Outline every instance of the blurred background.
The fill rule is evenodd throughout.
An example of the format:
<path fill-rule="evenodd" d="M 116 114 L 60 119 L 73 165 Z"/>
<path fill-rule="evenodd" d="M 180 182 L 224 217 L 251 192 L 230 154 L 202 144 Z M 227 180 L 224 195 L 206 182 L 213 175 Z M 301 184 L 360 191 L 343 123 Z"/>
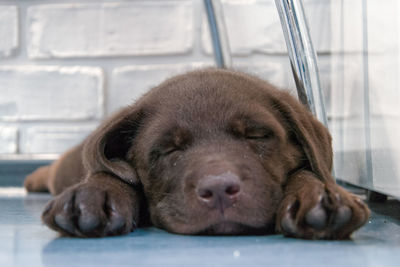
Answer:
<path fill-rule="evenodd" d="M 137 0 L 133 1 L 67 0 L 0 0 L 0 159 L 10 161 L 45 159 L 54 159 L 67 149 L 80 142 L 107 116 L 121 107 L 131 103 L 149 89 L 170 76 L 190 70 L 214 65 L 210 35 L 202 0 Z M 399 3 L 395 0 L 303 0 L 318 61 L 330 129 L 333 136 L 335 155 L 335 174 L 339 179 L 400 198 L 400 176 L 398 164 L 400 155 L 399 129 L 400 124 L 399 55 Z M 281 26 L 274 0 L 222 0 L 234 68 L 254 74 L 296 94 L 294 83 Z"/>

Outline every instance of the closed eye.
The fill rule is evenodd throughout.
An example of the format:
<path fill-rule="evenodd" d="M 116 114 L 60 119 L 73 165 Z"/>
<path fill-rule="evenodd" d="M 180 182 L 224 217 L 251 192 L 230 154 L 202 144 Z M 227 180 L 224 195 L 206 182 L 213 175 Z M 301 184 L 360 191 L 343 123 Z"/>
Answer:
<path fill-rule="evenodd" d="M 161 150 L 161 154 L 164 156 L 166 156 L 175 152 L 183 150 L 181 149 L 183 148 L 176 146 L 172 146 L 168 147 L 165 147 L 165 148 Z"/>
<path fill-rule="evenodd" d="M 173 154 L 174 153 L 182 150 L 181 148 L 174 146 L 163 147 L 161 146 L 155 146 L 151 151 L 149 157 L 149 161 L 151 165 L 155 164 L 161 158 L 163 158 Z"/>
<path fill-rule="evenodd" d="M 265 140 L 269 140 L 277 136 L 275 133 L 272 129 L 274 129 L 269 124 L 259 120 L 255 120 L 249 116 L 242 116 L 236 119 L 235 119 L 230 123 L 229 127 L 229 131 L 237 138 L 245 139 L 250 140 L 258 140 L 260 141 Z"/>
<path fill-rule="evenodd" d="M 152 147 L 149 158 L 151 163 L 157 162 L 160 158 L 168 156 L 176 152 L 180 152 L 185 150 L 192 142 L 192 137 L 191 133 L 187 130 L 183 128 L 179 127 L 172 127 L 164 132 L 154 144 Z"/>
<path fill-rule="evenodd" d="M 269 139 L 273 137 L 274 137 L 274 133 L 271 130 L 262 128 L 255 128 L 253 129 L 249 128 L 251 129 L 246 129 L 245 134 L 245 138 L 248 139 L 253 139 L 258 140 Z"/>

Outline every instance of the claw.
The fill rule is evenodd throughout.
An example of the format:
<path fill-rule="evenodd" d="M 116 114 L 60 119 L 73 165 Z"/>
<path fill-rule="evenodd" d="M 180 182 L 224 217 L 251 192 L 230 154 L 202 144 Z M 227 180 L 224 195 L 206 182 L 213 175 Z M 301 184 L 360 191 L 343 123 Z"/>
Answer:
<path fill-rule="evenodd" d="M 70 219 L 67 214 L 63 213 L 62 213 L 55 215 L 54 220 L 58 227 L 71 234 L 74 234 L 75 231 Z"/>
<path fill-rule="evenodd" d="M 114 233 L 123 231 L 126 226 L 126 219 L 122 216 L 116 213 L 113 213 L 111 216 L 107 226 L 108 226 L 109 231 Z"/>
<path fill-rule="evenodd" d="M 42 214 L 42 218 L 43 217 L 47 216 L 48 212 L 52 209 L 54 201 L 50 201 L 46 206 Z"/>
<path fill-rule="evenodd" d="M 54 216 L 54 221 L 56 225 L 67 232 L 71 234 L 75 234 L 75 228 L 72 220 L 73 208 L 75 200 L 75 194 L 73 194 L 71 198 L 66 201 L 62 207 L 62 209 L 59 213 Z"/>
<path fill-rule="evenodd" d="M 281 226 L 283 230 L 286 234 L 293 235 L 297 232 L 297 227 L 295 222 L 291 217 L 289 213 L 287 213 L 283 218 L 281 221 Z"/>

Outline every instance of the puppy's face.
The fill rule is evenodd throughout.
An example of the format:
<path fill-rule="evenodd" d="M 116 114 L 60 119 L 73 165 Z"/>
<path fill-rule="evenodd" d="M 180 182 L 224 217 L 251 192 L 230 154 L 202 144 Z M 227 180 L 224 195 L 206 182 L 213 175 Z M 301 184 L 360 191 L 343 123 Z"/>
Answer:
<path fill-rule="evenodd" d="M 146 118 L 141 124 L 129 154 L 144 189 L 152 222 L 157 226 L 172 232 L 186 234 L 236 234 L 267 233 L 273 229 L 274 217 L 282 196 L 282 188 L 288 173 L 300 167 L 304 156 L 292 133 L 286 129 L 281 116 L 274 107 L 268 105 L 268 101 L 261 88 L 252 87 L 248 84 L 216 82 L 192 81 L 190 85 L 183 81 L 179 87 L 163 86 L 163 93 L 159 90 L 151 97 L 152 103 L 148 103 L 152 108 L 147 111 Z"/>

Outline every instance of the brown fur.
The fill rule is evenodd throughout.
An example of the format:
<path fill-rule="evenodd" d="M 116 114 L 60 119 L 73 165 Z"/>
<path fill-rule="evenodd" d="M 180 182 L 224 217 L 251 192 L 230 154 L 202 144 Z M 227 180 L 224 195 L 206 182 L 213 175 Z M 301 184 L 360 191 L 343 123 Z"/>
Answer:
<path fill-rule="evenodd" d="M 171 232 L 185 234 L 263 234 L 277 232 L 290 236 L 313 239 L 339 239 L 348 238 L 352 232 L 364 224 L 370 214 L 366 205 L 355 196 L 336 185 L 331 175 L 332 163 L 331 137 L 326 129 L 300 104 L 290 95 L 257 78 L 233 71 L 208 69 L 174 77 L 154 88 L 133 105 L 123 109 L 106 121 L 81 145 L 68 152 L 51 166 L 42 168 L 27 177 L 25 185 L 29 191 L 41 191 L 45 189 L 58 196 L 48 204 L 43 214 L 43 220 L 51 228 L 63 234 L 79 236 L 100 236 L 125 234 L 142 225 L 150 223 Z"/>

